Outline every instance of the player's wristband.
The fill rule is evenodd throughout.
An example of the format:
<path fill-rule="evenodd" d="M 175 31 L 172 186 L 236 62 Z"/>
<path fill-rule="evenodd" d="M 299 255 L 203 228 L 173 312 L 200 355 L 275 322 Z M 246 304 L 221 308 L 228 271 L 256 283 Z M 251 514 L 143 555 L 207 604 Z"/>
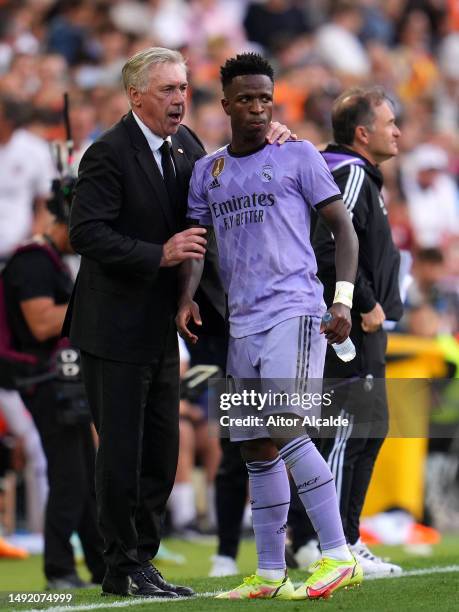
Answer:
<path fill-rule="evenodd" d="M 353 300 L 354 284 L 346 281 L 336 281 L 335 294 L 333 303 L 341 303 L 352 309 Z"/>

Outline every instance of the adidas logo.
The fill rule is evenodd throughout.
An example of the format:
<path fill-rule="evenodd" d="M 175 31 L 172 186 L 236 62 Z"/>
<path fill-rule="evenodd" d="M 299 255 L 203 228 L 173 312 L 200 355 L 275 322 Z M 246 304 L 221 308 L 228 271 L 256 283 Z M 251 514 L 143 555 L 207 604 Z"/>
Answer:
<path fill-rule="evenodd" d="M 215 177 L 213 181 L 210 183 L 208 188 L 209 190 L 212 189 L 219 187 L 220 187 L 220 184 L 218 180 L 218 177 Z"/>

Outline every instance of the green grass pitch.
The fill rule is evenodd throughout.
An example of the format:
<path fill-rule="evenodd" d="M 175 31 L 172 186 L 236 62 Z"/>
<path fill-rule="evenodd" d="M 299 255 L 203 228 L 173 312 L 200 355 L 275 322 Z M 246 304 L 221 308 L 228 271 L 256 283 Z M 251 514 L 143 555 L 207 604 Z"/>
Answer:
<path fill-rule="evenodd" d="M 75 591 L 72 603 L 66 607 L 62 604 L 24 604 L 8 602 L 8 592 L 43 592 L 44 581 L 41 568 L 42 559 L 38 556 L 24 561 L 15 561 L 0 559 L 0 610 L 23 610 L 53 609 L 57 612 L 84 610 L 126 610 L 130 612 L 150 612 L 160 605 L 173 612 L 217 612 L 231 609 L 237 612 L 251 610 L 277 612 L 281 610 L 296 612 L 313 607 L 314 609 L 363 612 L 396 612 L 415 611 L 450 612 L 459 611 L 459 536 L 446 536 L 433 550 L 433 555 L 426 557 L 409 555 L 399 547 L 375 547 L 376 552 L 401 564 L 409 575 L 399 578 L 390 578 L 365 581 L 361 588 L 348 591 L 338 591 L 330 600 L 317 602 L 260 601 L 225 601 L 212 599 L 211 594 L 231 587 L 241 582 L 241 577 L 221 578 L 207 578 L 211 556 L 215 550 L 215 542 L 200 543 L 169 540 L 165 543 L 172 550 L 186 556 L 186 564 L 179 566 L 164 564 L 158 565 L 169 580 L 193 586 L 199 594 L 197 598 L 177 601 L 153 601 L 122 598 L 101 597 L 99 588 Z M 238 561 L 239 567 L 244 575 L 252 574 L 257 563 L 253 541 L 243 541 Z M 300 582 L 306 574 L 301 571 L 290 571 L 293 582 Z M 88 577 L 81 565 L 79 570 L 82 577 Z"/>

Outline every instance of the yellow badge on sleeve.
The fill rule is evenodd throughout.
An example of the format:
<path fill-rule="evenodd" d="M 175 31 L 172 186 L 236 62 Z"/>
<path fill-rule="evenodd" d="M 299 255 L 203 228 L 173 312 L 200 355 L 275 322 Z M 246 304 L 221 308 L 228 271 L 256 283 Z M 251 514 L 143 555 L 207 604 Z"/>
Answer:
<path fill-rule="evenodd" d="M 213 177 L 216 178 L 223 172 L 225 164 L 225 159 L 224 157 L 220 157 L 215 160 L 215 161 L 211 172 Z"/>

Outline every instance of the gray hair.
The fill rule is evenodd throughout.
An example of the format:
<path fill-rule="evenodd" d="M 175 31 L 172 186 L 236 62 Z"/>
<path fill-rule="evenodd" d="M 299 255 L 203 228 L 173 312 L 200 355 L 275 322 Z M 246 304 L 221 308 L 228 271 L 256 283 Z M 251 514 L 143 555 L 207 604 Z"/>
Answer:
<path fill-rule="evenodd" d="M 160 47 L 151 47 L 135 54 L 123 65 L 122 74 L 123 84 L 127 94 L 131 86 L 141 91 L 145 91 L 148 85 L 149 75 L 151 67 L 156 64 L 165 63 L 181 64 L 186 70 L 186 61 L 180 52 Z"/>

